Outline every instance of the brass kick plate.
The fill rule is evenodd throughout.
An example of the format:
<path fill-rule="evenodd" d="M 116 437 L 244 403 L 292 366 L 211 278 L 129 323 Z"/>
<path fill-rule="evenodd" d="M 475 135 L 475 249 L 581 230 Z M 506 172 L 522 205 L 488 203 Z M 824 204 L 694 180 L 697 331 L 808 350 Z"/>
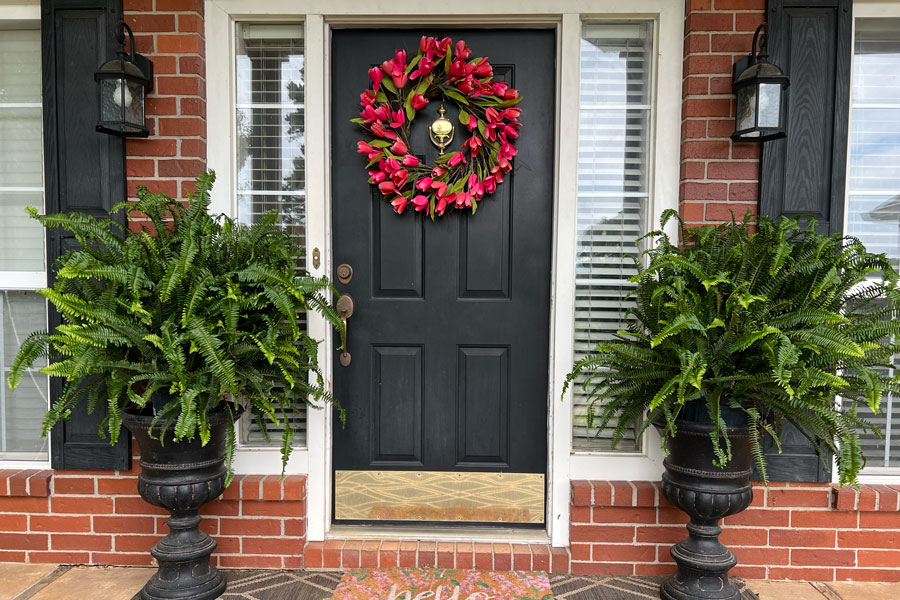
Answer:
<path fill-rule="evenodd" d="M 336 520 L 477 522 L 486 523 L 544 523 L 545 495 L 544 474 L 466 472 L 404 471 L 335 471 L 335 516 Z"/>

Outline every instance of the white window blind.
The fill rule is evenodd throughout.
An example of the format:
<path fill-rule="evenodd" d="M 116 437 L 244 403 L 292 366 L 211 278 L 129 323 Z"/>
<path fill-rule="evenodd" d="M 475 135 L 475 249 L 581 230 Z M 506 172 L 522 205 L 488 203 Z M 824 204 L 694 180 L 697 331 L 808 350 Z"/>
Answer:
<path fill-rule="evenodd" d="M 24 213 L 26 206 L 43 206 L 41 71 L 40 32 L 36 30 L 4 30 L 0 36 L 0 273 L 7 271 L 44 272 L 44 242 L 42 226 Z"/>
<path fill-rule="evenodd" d="M 900 154 L 900 18 L 861 18 L 856 20 L 853 66 L 846 233 L 859 238 L 872 253 L 886 253 L 896 268 L 900 267 Z M 860 407 L 860 416 L 868 419 L 881 428 L 884 439 L 871 434 L 862 437 L 863 452 L 867 460 L 867 472 L 887 468 L 900 469 L 900 399 L 889 393 L 883 400 L 882 411 L 875 416 L 865 407 Z M 896 375 L 896 370 L 891 368 L 889 375 Z"/>
<path fill-rule="evenodd" d="M 45 249 L 42 226 L 25 215 L 25 206 L 43 207 L 41 68 L 40 32 L 36 30 L 3 30 L 0 34 L 0 460 L 46 460 L 48 456 L 48 440 L 40 436 L 42 418 L 49 405 L 49 378 L 37 370 L 47 363 L 37 362 L 25 375 L 15 391 L 9 390 L 7 380 L 10 367 L 22 340 L 33 331 L 47 329 L 47 312 L 44 298 L 29 290 L 8 290 L 12 287 L 22 288 L 22 281 L 45 279 Z M 21 277 L 28 273 L 40 275 L 36 278 Z"/>
<path fill-rule="evenodd" d="M 238 23 L 237 28 L 236 53 L 236 79 L 237 167 L 236 180 L 237 218 L 244 223 L 251 223 L 269 210 L 278 210 L 281 226 L 289 232 L 295 243 L 298 257 L 305 254 L 306 234 L 304 107 L 304 41 L 302 23 L 280 24 Z M 257 423 L 246 418 L 242 422 L 242 445 L 279 445 L 281 437 L 280 428 L 266 421 L 270 439 L 268 443 Z M 306 409 L 288 416 L 295 435 L 295 445 L 305 446 L 306 442 Z M 285 417 L 277 410 L 279 420 Z"/>
<path fill-rule="evenodd" d="M 610 339 L 623 326 L 624 316 L 631 303 L 626 297 L 634 286 L 627 280 L 636 273 L 635 262 L 640 253 L 635 241 L 644 233 L 648 200 L 648 163 L 651 98 L 652 31 L 650 23 L 622 23 L 618 24 L 585 24 L 582 31 L 580 86 L 574 337 L 576 359 L 582 358 L 602 340 Z M 577 381 L 574 389 L 573 446 L 574 451 L 610 451 L 610 429 L 600 432 L 587 426 L 588 398 Z M 631 434 L 617 446 L 616 450 L 633 452 L 640 449 L 640 440 Z"/>

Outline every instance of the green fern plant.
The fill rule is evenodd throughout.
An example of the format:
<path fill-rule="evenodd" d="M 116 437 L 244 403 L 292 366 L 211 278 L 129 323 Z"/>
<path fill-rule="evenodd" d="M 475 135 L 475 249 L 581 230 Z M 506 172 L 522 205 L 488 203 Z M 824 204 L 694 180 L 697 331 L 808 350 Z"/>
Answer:
<path fill-rule="evenodd" d="M 250 226 L 207 214 L 215 173 L 207 172 L 197 178 L 195 190 L 185 204 L 139 187 L 138 202 L 117 204 L 110 214 L 124 210 L 129 223 L 124 227 L 116 220 L 81 214 L 39 215 L 31 208 L 29 214 L 47 227 L 60 227 L 74 234 L 81 248 L 64 254 L 55 262 L 56 278 L 53 288 L 39 290 L 63 316 L 63 323 L 54 332 L 36 332 L 24 340 L 10 369 L 9 384 L 14 390 L 26 369 L 40 356 L 51 359 L 42 372 L 65 379 L 62 392 L 43 419 L 43 436 L 59 421 L 68 419 L 77 403 L 86 402 L 88 412 L 106 411 L 98 433 L 115 443 L 121 431 L 123 409 L 130 404 L 154 413 L 155 421 L 176 440 L 199 438 L 204 445 L 210 438 L 209 412 L 226 411 L 232 423 L 246 407 L 265 433 L 265 420 L 281 427 L 283 466 L 291 453 L 294 434 L 288 417 L 305 405 L 333 401 L 317 362 L 318 345 L 297 323 L 300 312 L 315 311 L 340 330 L 341 321 L 329 302 L 333 289 L 326 278 L 313 278 L 299 270 L 290 236 L 278 226 L 278 214 L 272 211 Z M 234 428 L 229 426 L 226 453 L 229 477 L 235 447 Z"/>
<path fill-rule="evenodd" d="M 731 459 L 731 447 L 721 409 L 726 406 L 744 411 L 751 426 L 753 456 L 763 480 L 767 479 L 761 439 L 768 434 L 778 443 L 783 423 L 790 423 L 815 444 L 821 455 L 834 454 L 841 483 L 854 483 L 865 461 L 859 442 L 859 431 L 881 432 L 858 414 L 861 403 L 877 413 L 883 393 L 900 391 L 900 380 L 886 376 L 893 355 L 900 351 L 900 294 L 898 276 L 884 255 L 872 255 L 857 238 L 817 234 L 815 221 L 802 229 L 797 220 L 746 216 L 742 221 L 687 229 L 674 210 L 663 213 L 660 230 L 647 234 L 653 244 L 633 279 L 635 307 L 627 312 L 627 327 L 575 365 L 566 380 L 563 393 L 576 378 L 582 377 L 590 400 L 588 427 L 613 428 L 613 446 L 637 426 L 641 434 L 652 422 L 659 425 L 663 444 L 677 432 L 676 420 L 692 403 L 701 403 L 715 426 L 710 437 L 720 468 Z M 673 217 L 679 221 L 682 246 L 675 245 L 662 229 Z"/>

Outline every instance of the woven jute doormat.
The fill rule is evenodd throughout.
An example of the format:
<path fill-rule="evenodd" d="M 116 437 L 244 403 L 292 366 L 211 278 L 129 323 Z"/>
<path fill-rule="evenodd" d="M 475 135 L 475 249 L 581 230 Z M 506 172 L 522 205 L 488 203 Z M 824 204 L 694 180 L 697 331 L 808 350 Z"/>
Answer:
<path fill-rule="evenodd" d="M 528 571 L 501 571 L 465 570 L 430 568 L 401 568 L 373 569 L 352 570 L 346 573 L 332 596 L 332 600 L 370 600 L 374 599 L 393 600 L 549 600 L 553 598 L 549 577 L 546 572 Z"/>

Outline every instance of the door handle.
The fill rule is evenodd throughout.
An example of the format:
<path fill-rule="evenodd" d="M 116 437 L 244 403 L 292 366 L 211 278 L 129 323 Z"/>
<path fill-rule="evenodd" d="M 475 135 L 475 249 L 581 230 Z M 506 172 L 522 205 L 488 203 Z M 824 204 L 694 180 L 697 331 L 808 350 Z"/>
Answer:
<path fill-rule="evenodd" d="M 338 301 L 337 306 L 337 312 L 343 324 L 343 328 L 341 334 L 341 345 L 343 350 L 339 357 L 339 360 L 342 366 L 346 367 L 350 365 L 352 357 L 347 348 L 348 320 L 353 314 L 355 305 L 352 297 L 348 294 L 343 294 Z"/>

